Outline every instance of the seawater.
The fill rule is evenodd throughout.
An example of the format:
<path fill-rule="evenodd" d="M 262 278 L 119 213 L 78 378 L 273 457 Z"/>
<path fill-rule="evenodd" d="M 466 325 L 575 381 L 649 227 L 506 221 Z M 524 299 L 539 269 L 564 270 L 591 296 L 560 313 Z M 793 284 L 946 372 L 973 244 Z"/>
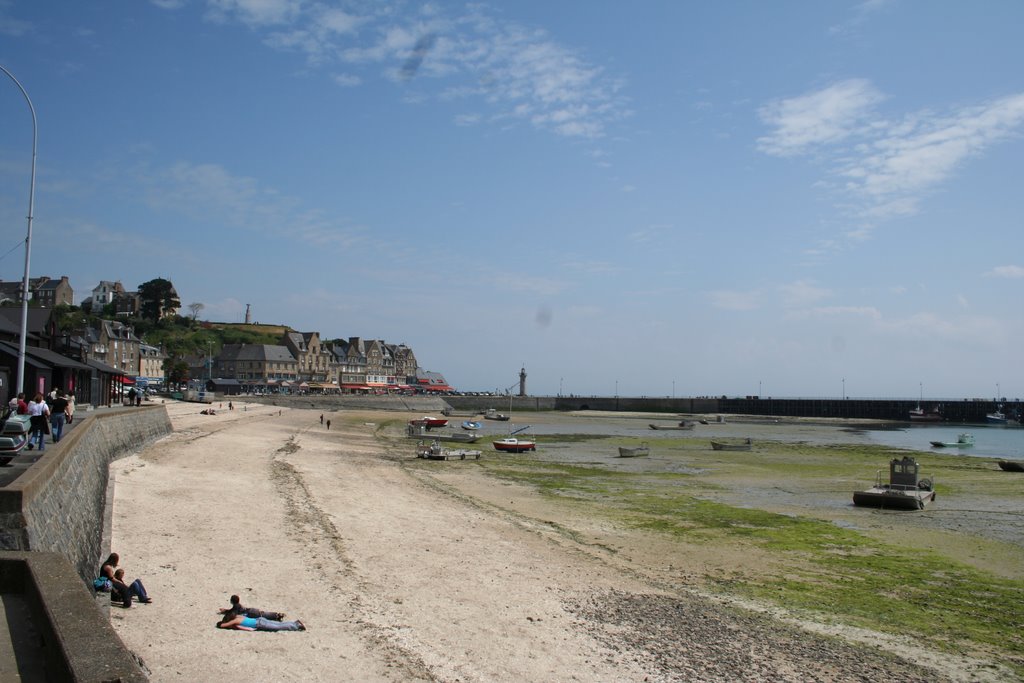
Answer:
<path fill-rule="evenodd" d="M 1013 425 L 911 425 L 904 428 L 880 430 L 870 430 L 866 433 L 872 442 L 897 448 L 931 452 L 957 453 L 961 455 L 1012 460 L 1024 460 L 1024 427 Z M 975 445 L 961 448 L 957 447 L 938 448 L 931 445 L 930 441 L 955 442 L 959 433 L 971 433 L 975 439 Z"/>

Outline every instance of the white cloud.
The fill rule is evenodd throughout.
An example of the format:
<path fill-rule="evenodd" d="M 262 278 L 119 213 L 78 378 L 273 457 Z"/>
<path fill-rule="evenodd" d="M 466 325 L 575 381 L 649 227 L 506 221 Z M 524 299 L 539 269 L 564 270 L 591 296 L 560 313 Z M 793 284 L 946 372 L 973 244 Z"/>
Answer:
<path fill-rule="evenodd" d="M 608 124 L 630 114 L 620 93 L 623 83 L 607 76 L 602 68 L 588 62 L 583 55 L 552 40 L 544 31 L 527 28 L 489 14 L 485 5 L 470 5 L 463 14 L 444 15 L 441 7 L 429 4 L 416 13 L 402 14 L 389 5 L 360 5 L 361 15 L 298 0 L 207 0 L 207 19 L 219 22 L 237 21 L 262 34 L 264 42 L 274 49 L 302 52 L 313 66 L 342 62 L 354 70 L 378 66 L 380 74 L 400 84 L 415 79 L 420 88 L 432 80 L 437 84 L 429 96 L 441 99 L 472 98 L 494 110 L 478 120 L 518 120 L 562 136 L 593 139 L 604 136 Z"/>
<path fill-rule="evenodd" d="M 834 84 L 821 90 L 796 97 L 770 103 L 762 107 L 759 112 L 762 120 L 774 129 L 769 135 L 758 139 L 759 149 L 766 153 L 779 156 L 794 156 L 805 152 L 812 146 L 839 142 L 863 128 L 873 107 L 883 99 L 881 94 L 869 81 L 862 79 L 851 79 Z"/>
<path fill-rule="evenodd" d="M 481 116 L 478 114 L 460 114 L 455 117 L 455 123 L 459 126 L 470 126 L 478 124 L 481 122 Z"/>
<path fill-rule="evenodd" d="M 949 179 L 966 160 L 979 154 L 992 145 L 1014 135 L 1024 123 L 1024 94 L 1017 94 L 952 111 L 941 116 L 929 111 L 911 113 L 896 121 L 888 121 L 874 110 L 884 98 L 866 79 L 850 79 L 801 96 L 764 105 L 760 111 L 761 118 L 770 128 L 769 134 L 758 139 L 758 149 L 767 154 L 787 157 L 813 153 L 824 165 L 830 177 L 841 179 L 841 184 L 820 183 L 842 195 L 840 206 L 864 223 L 848 231 L 847 237 L 864 239 L 876 223 L 916 214 L 926 194 Z"/>
<path fill-rule="evenodd" d="M 1024 278 L 1024 267 L 1013 265 L 1007 265 L 1003 266 L 998 266 L 985 273 L 985 277 L 992 277 L 1012 279 L 1017 279 Z"/>
<path fill-rule="evenodd" d="M 185 0 L 149 0 L 152 4 L 160 8 L 168 10 L 174 10 L 179 9 L 185 5 Z"/>
<path fill-rule="evenodd" d="M 30 22 L 14 18 L 9 15 L 9 9 L 12 3 L 8 0 L 0 0 L 0 35 L 5 35 L 13 37 L 21 36 L 29 32 L 34 27 Z"/>

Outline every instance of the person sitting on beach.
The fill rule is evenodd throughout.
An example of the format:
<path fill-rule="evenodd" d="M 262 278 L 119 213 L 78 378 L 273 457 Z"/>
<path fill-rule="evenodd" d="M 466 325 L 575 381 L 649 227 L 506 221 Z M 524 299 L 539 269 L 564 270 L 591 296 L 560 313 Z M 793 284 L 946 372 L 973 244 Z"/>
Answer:
<path fill-rule="evenodd" d="M 271 620 L 264 617 L 250 617 L 226 612 L 223 618 L 217 624 L 217 628 L 251 631 L 303 631 L 307 629 L 300 620 L 291 621 L 281 621 Z"/>
<path fill-rule="evenodd" d="M 123 570 L 116 570 L 120 556 L 116 553 L 111 553 L 107 559 L 101 566 L 99 574 L 100 580 L 105 579 L 110 581 L 112 601 L 121 601 L 124 608 L 131 608 L 133 596 L 137 597 L 141 603 L 151 603 L 152 599 L 148 595 L 140 579 L 135 579 L 131 585 L 126 584 L 123 578 Z"/>
<path fill-rule="evenodd" d="M 251 607 L 245 607 L 240 603 L 240 599 L 238 595 L 231 595 L 230 600 L 231 606 L 227 608 L 221 608 L 220 613 L 227 615 L 229 614 L 246 616 L 254 618 L 263 617 L 275 621 L 283 621 L 285 616 L 284 612 L 266 611 Z"/>
<path fill-rule="evenodd" d="M 119 568 L 115 571 L 111 591 L 111 598 L 112 602 L 124 602 L 122 590 L 119 586 L 127 586 L 129 597 L 127 601 L 129 607 L 133 596 L 141 603 L 146 604 L 153 602 L 148 596 L 144 587 L 140 579 L 135 579 L 129 586 L 124 580 L 124 569 Z"/>

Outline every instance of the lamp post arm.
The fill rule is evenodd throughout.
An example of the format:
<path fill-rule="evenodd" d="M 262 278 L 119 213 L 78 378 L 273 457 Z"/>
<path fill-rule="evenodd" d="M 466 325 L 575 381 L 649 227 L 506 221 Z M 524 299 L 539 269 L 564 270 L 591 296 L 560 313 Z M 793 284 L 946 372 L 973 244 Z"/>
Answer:
<path fill-rule="evenodd" d="M 11 79 L 22 93 L 31 113 L 33 131 L 30 185 L 29 192 L 29 203 L 27 219 L 27 232 L 25 244 L 25 260 L 22 293 L 22 312 L 19 345 L 17 384 L 15 395 L 20 391 L 24 391 L 26 346 L 28 313 L 32 225 L 34 209 L 34 196 L 36 169 L 37 145 L 37 119 L 35 110 L 31 100 L 26 90 L 14 75 L 6 68 L 0 65 L 0 69 Z"/>

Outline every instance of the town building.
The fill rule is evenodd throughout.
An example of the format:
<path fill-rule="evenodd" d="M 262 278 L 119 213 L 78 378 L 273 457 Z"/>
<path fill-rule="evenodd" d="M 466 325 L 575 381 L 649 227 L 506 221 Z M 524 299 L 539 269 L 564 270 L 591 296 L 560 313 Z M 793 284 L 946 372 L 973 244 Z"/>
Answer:
<path fill-rule="evenodd" d="M 292 387 L 298 380 L 298 362 L 286 346 L 280 345 L 246 344 L 226 344 L 221 350 L 219 355 L 214 359 L 213 374 L 216 378 L 237 380 L 243 385 L 270 390 L 270 389 Z"/>
<path fill-rule="evenodd" d="M 74 292 L 69 282 L 68 276 L 63 276 L 59 279 L 54 279 L 47 276 L 43 276 L 29 279 L 30 302 L 37 307 L 50 308 L 60 305 L 73 305 Z M 21 303 L 21 294 L 23 281 L 9 282 L 0 281 L 0 303 L 15 304 Z"/>
<path fill-rule="evenodd" d="M 333 357 L 331 351 L 321 344 L 319 332 L 287 332 L 282 339 L 280 344 L 288 348 L 297 361 L 297 378 L 300 382 L 329 383 L 336 381 L 336 376 L 332 376 L 331 371 Z"/>
<path fill-rule="evenodd" d="M 160 348 L 145 344 L 140 344 L 139 349 L 139 365 L 137 377 L 149 385 L 160 385 L 164 384 L 165 378 L 164 364 L 168 356 Z"/>

